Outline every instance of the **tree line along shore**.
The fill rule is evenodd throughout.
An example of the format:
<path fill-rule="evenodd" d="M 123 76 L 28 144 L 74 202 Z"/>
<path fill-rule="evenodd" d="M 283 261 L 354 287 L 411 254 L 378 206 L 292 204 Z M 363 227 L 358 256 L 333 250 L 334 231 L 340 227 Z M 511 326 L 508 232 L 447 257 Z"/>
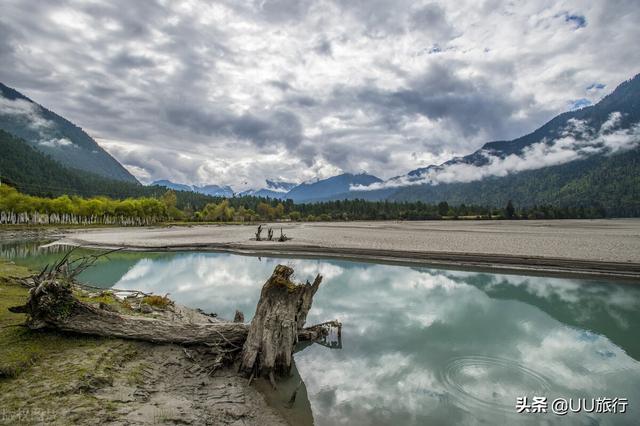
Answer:
<path fill-rule="evenodd" d="M 160 196 L 117 199 L 104 196 L 86 197 L 64 195 L 50 198 L 25 194 L 8 185 L 1 185 L 0 190 L 0 225 L 106 225 L 141 226 L 167 222 L 219 222 L 300 221 L 397 220 L 482 219 L 591 219 L 607 217 L 607 211 L 601 206 L 560 206 L 546 205 L 527 207 L 514 206 L 510 201 L 503 207 L 471 205 L 450 205 L 446 202 L 431 204 L 420 202 L 405 202 L 354 200 L 344 200 L 297 204 L 292 201 L 248 196 L 228 198 L 209 197 L 195 201 L 178 192 L 169 189 Z"/>

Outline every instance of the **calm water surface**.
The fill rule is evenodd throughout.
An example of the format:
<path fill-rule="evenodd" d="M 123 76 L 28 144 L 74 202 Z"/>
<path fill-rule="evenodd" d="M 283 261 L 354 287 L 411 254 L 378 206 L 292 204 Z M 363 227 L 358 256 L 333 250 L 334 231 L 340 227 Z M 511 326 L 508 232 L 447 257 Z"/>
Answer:
<path fill-rule="evenodd" d="M 236 308 L 244 312 L 248 320 L 253 315 L 262 285 L 277 263 L 292 265 L 299 280 L 311 279 L 320 272 L 325 279 L 317 294 L 307 324 L 338 318 L 344 324 L 342 350 L 313 345 L 294 355 L 316 425 L 533 424 L 640 424 L 640 285 L 595 281 L 496 274 L 327 260 L 261 258 L 215 253 L 117 253 L 110 255 L 82 276 L 84 280 L 99 286 L 167 293 L 177 302 L 231 319 Z M 627 414 L 516 414 L 515 403 L 518 396 L 557 398 L 627 397 L 629 403 Z M 38 268 L 60 255 L 38 249 L 35 244 L 0 244 L 0 256 Z"/>

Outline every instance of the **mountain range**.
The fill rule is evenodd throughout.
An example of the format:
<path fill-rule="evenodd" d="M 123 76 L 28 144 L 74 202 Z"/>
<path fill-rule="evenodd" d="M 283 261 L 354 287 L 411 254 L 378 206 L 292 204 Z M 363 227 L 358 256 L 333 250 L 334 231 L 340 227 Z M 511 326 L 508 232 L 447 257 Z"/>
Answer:
<path fill-rule="evenodd" d="M 430 165 L 384 181 L 374 180 L 370 183 L 352 184 L 342 193 L 324 191 L 300 197 L 304 201 L 326 201 L 343 199 L 438 202 L 446 201 L 452 204 L 470 204 L 503 206 L 510 200 L 522 206 L 549 204 L 564 206 L 600 206 L 623 215 L 640 214 L 640 74 L 622 84 L 595 105 L 560 114 L 533 132 L 514 140 L 489 142 L 471 154 L 453 159 L 438 165 Z M 335 177 L 314 184 L 324 188 Z"/>
<path fill-rule="evenodd" d="M 367 173 L 345 173 L 325 179 L 318 179 L 298 184 L 268 179 L 264 188 L 235 193 L 229 185 L 213 184 L 200 186 L 175 183 L 168 180 L 157 180 L 149 187 L 144 187 L 123 167 L 78 126 L 39 105 L 17 91 L 0 83 L 0 142 L 4 151 L 0 163 L 0 178 L 13 182 L 27 192 L 42 194 L 71 193 L 122 196 L 157 193 L 158 188 L 170 188 L 180 192 L 182 197 L 205 196 L 227 197 L 247 195 L 292 200 L 296 203 L 351 199 L 461 203 L 503 206 L 509 199 L 521 206 L 548 204 L 575 206 L 601 206 L 619 215 L 640 215 L 640 74 L 619 86 L 595 105 L 560 114 L 533 132 L 514 140 L 489 142 L 473 153 L 440 164 L 421 167 L 385 181 Z"/>
<path fill-rule="evenodd" d="M 240 196 L 252 196 L 276 199 L 290 199 L 297 203 L 325 201 L 333 199 L 337 196 L 342 197 L 354 186 L 367 186 L 377 182 L 382 184 L 383 180 L 375 176 L 365 173 L 354 174 L 350 173 L 345 173 L 324 179 L 318 179 L 298 184 L 280 181 L 266 180 L 267 187 L 256 190 L 247 190 L 235 193 L 230 186 L 207 185 L 202 187 L 172 182 L 168 180 L 156 180 L 151 185 L 157 185 L 180 191 L 189 191 L 216 196 L 231 197 L 235 195 Z"/>
<path fill-rule="evenodd" d="M 216 197 L 230 197 L 234 196 L 234 192 L 230 186 L 222 186 L 211 184 L 201 186 L 176 183 L 166 180 L 157 180 L 150 184 L 164 187 L 178 191 L 182 191 L 193 192 Z"/>
<path fill-rule="evenodd" d="M 640 147 L 640 74 L 619 86 L 595 105 L 560 114 L 533 132 L 514 140 L 489 142 L 473 153 L 436 165 L 428 165 L 384 181 L 366 173 L 356 174 L 346 173 L 325 179 L 307 182 L 291 187 L 288 192 L 265 189 L 245 192 L 239 195 L 253 195 L 292 200 L 296 202 L 314 202 L 349 199 L 438 202 L 503 205 L 509 200 L 522 205 L 549 204 L 615 206 L 615 210 L 632 211 L 640 208 L 634 200 L 640 199 L 638 156 Z"/>

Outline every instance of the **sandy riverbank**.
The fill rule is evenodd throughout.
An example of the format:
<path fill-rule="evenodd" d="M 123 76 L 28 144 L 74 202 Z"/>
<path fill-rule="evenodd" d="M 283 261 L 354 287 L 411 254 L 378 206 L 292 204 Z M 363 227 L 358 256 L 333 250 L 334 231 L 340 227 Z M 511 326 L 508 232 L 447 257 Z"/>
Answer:
<path fill-rule="evenodd" d="M 275 228 L 277 237 L 280 228 L 293 239 L 284 243 L 257 241 L 253 240 L 255 227 L 235 225 L 150 228 L 114 228 L 73 231 L 59 242 L 92 247 L 121 247 L 138 250 L 218 250 L 254 254 L 294 255 L 351 258 L 395 262 L 405 262 L 454 267 L 533 272 L 640 279 L 640 219 L 618 219 L 610 220 L 502 221 L 357 222 L 335 223 L 296 223 L 266 224 Z"/>

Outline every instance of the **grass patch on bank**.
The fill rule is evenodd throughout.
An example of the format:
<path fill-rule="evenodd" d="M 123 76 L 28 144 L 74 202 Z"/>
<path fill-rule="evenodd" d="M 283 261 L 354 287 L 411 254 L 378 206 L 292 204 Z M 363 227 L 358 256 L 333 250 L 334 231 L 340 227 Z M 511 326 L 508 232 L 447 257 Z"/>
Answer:
<path fill-rule="evenodd" d="M 15 264 L 14 262 L 10 262 L 0 258 L 0 282 L 8 280 L 11 277 L 23 277 L 29 275 L 30 272 L 28 268 L 21 266 Z"/>
<path fill-rule="evenodd" d="M 153 295 L 149 295 L 142 298 L 142 303 L 145 303 L 153 307 L 164 309 L 173 303 L 167 296 Z"/>
<path fill-rule="evenodd" d="M 1 413 L 0 424 L 69 424 L 86 423 L 91 417 L 98 424 L 112 420 L 111 415 L 124 403 L 98 398 L 96 392 L 120 382 L 129 383 L 134 386 L 143 381 L 144 366 L 137 360 L 141 345 L 135 342 L 50 331 L 33 331 L 20 326 L 26 319 L 26 315 L 8 312 L 9 307 L 23 305 L 28 298 L 28 291 L 9 277 L 23 277 L 32 273 L 28 269 L 0 259 L 0 401 Z M 112 295 L 102 295 L 91 302 L 118 303 Z"/>
<path fill-rule="evenodd" d="M 79 301 L 97 306 L 103 309 L 107 309 L 111 311 L 127 315 L 141 316 L 145 315 L 138 310 L 134 310 L 131 304 L 128 300 L 119 299 L 114 293 L 108 290 L 105 290 L 99 293 L 92 293 L 86 290 L 74 290 L 74 295 Z"/>
<path fill-rule="evenodd" d="M 116 298 L 112 293 L 104 292 L 97 296 L 92 297 L 86 294 L 87 293 L 74 292 L 74 296 L 79 300 L 83 302 L 92 303 L 98 304 L 103 303 L 114 307 L 119 305 L 119 301 Z"/>
<path fill-rule="evenodd" d="M 84 347 L 95 346 L 99 339 L 81 336 L 72 336 L 60 333 L 32 331 L 20 326 L 26 321 L 26 315 L 9 312 L 8 307 L 23 305 L 26 301 L 28 296 L 28 290 L 13 281 L 10 277 L 23 277 L 29 275 L 30 271 L 28 269 L 0 259 L 0 378 L 15 377 L 28 368 L 45 353 L 59 352 L 71 347 Z"/>

